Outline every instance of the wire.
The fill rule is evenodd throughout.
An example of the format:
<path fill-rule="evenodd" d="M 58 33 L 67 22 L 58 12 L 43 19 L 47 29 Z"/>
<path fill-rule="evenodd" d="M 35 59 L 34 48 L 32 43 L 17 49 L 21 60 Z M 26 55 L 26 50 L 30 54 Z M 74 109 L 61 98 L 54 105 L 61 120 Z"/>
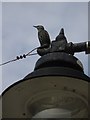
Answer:
<path fill-rule="evenodd" d="M 39 47 L 32 49 L 31 51 L 26 54 L 20 55 L 21 56 L 16 56 L 16 58 L 14 59 L 1 64 L 0 65 L 1 66 L 9 63 L 14 62 L 21 59 L 26 58 L 28 56 L 37 55 L 37 53 L 30 54 L 38 48 Z"/>
<path fill-rule="evenodd" d="M 37 55 L 37 53 L 34 53 L 29 55 L 27 56 L 36 55 Z"/>
<path fill-rule="evenodd" d="M 31 50 L 31 51 L 26 54 L 26 56 L 27 56 L 38 48 L 38 47 L 35 48 Z"/>
<path fill-rule="evenodd" d="M 7 62 L 0 64 L 0 66 L 7 64 L 11 62 L 13 62 L 17 60 L 18 59 L 15 59 L 11 60 Z"/>

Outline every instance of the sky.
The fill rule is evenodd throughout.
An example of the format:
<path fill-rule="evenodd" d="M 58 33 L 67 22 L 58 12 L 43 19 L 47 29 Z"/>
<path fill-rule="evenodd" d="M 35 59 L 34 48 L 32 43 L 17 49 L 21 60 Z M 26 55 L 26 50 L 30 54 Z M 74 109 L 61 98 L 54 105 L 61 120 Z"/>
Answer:
<path fill-rule="evenodd" d="M 6 62 L 6 61 L 14 59 L 17 55 L 22 55 L 27 53 L 34 48 L 39 46 L 39 42 L 37 36 L 37 32 L 33 25 L 43 25 L 48 32 L 49 32 L 51 40 L 54 40 L 57 35 L 62 27 L 64 28 L 66 37 L 67 37 L 68 42 L 71 42 L 76 43 L 88 41 L 88 2 L 39 2 L 2 2 L 2 33 L 2 47 L 0 44 L 0 48 L 2 51 L 2 61 L 0 58 L 0 62 Z M 28 58 L 24 59 L 2 66 L 2 68 L 0 66 L 0 70 L 2 69 L 2 90 L 4 91 L 7 87 L 16 82 L 24 78 L 27 74 L 31 73 L 34 69 L 36 61 L 41 57 L 37 54 L 36 56 L 26 57 Z M 82 62 L 82 63 L 84 67 L 84 71 L 88 76 L 88 55 L 85 54 L 85 52 L 81 52 L 83 53 L 78 53 L 74 55 Z"/>

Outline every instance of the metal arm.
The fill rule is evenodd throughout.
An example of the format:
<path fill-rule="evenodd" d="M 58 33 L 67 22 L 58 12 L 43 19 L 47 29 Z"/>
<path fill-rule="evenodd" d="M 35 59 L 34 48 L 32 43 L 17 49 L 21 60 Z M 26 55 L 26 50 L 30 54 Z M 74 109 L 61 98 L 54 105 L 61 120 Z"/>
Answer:
<path fill-rule="evenodd" d="M 90 41 L 86 41 L 88 42 L 77 43 L 73 43 L 71 42 L 66 45 L 66 51 L 71 52 L 69 53 L 73 52 L 71 53 L 80 52 L 86 51 L 85 52 L 86 54 L 90 54 Z"/>

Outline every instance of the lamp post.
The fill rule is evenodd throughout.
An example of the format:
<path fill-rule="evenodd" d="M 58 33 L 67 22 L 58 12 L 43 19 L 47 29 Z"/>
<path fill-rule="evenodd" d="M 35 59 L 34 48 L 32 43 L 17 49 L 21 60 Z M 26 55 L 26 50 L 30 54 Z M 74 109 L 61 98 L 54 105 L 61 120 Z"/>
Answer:
<path fill-rule="evenodd" d="M 36 63 L 34 71 L 26 76 L 24 79 L 12 85 L 3 93 L 2 100 L 2 106 L 3 118 L 32 118 L 30 119 L 39 118 L 88 118 L 88 84 L 90 79 L 86 74 L 85 76 L 83 66 L 79 59 L 73 56 L 75 51 L 76 52 L 85 51 L 89 54 L 90 50 L 90 42 L 79 43 L 75 44 L 71 43 L 68 43 L 64 46 L 63 47 L 58 44 L 58 41 L 53 41 L 50 48 L 38 48 L 37 53 L 42 56 L 41 57 Z"/>

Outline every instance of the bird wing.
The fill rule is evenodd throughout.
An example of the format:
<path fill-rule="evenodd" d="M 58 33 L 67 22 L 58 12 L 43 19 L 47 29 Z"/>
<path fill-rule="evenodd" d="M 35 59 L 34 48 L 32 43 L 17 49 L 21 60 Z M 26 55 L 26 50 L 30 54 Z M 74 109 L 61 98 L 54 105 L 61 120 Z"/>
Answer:
<path fill-rule="evenodd" d="M 50 38 L 48 32 L 45 30 L 41 30 L 43 31 L 38 32 L 38 37 L 41 45 L 48 44 L 50 44 Z"/>

